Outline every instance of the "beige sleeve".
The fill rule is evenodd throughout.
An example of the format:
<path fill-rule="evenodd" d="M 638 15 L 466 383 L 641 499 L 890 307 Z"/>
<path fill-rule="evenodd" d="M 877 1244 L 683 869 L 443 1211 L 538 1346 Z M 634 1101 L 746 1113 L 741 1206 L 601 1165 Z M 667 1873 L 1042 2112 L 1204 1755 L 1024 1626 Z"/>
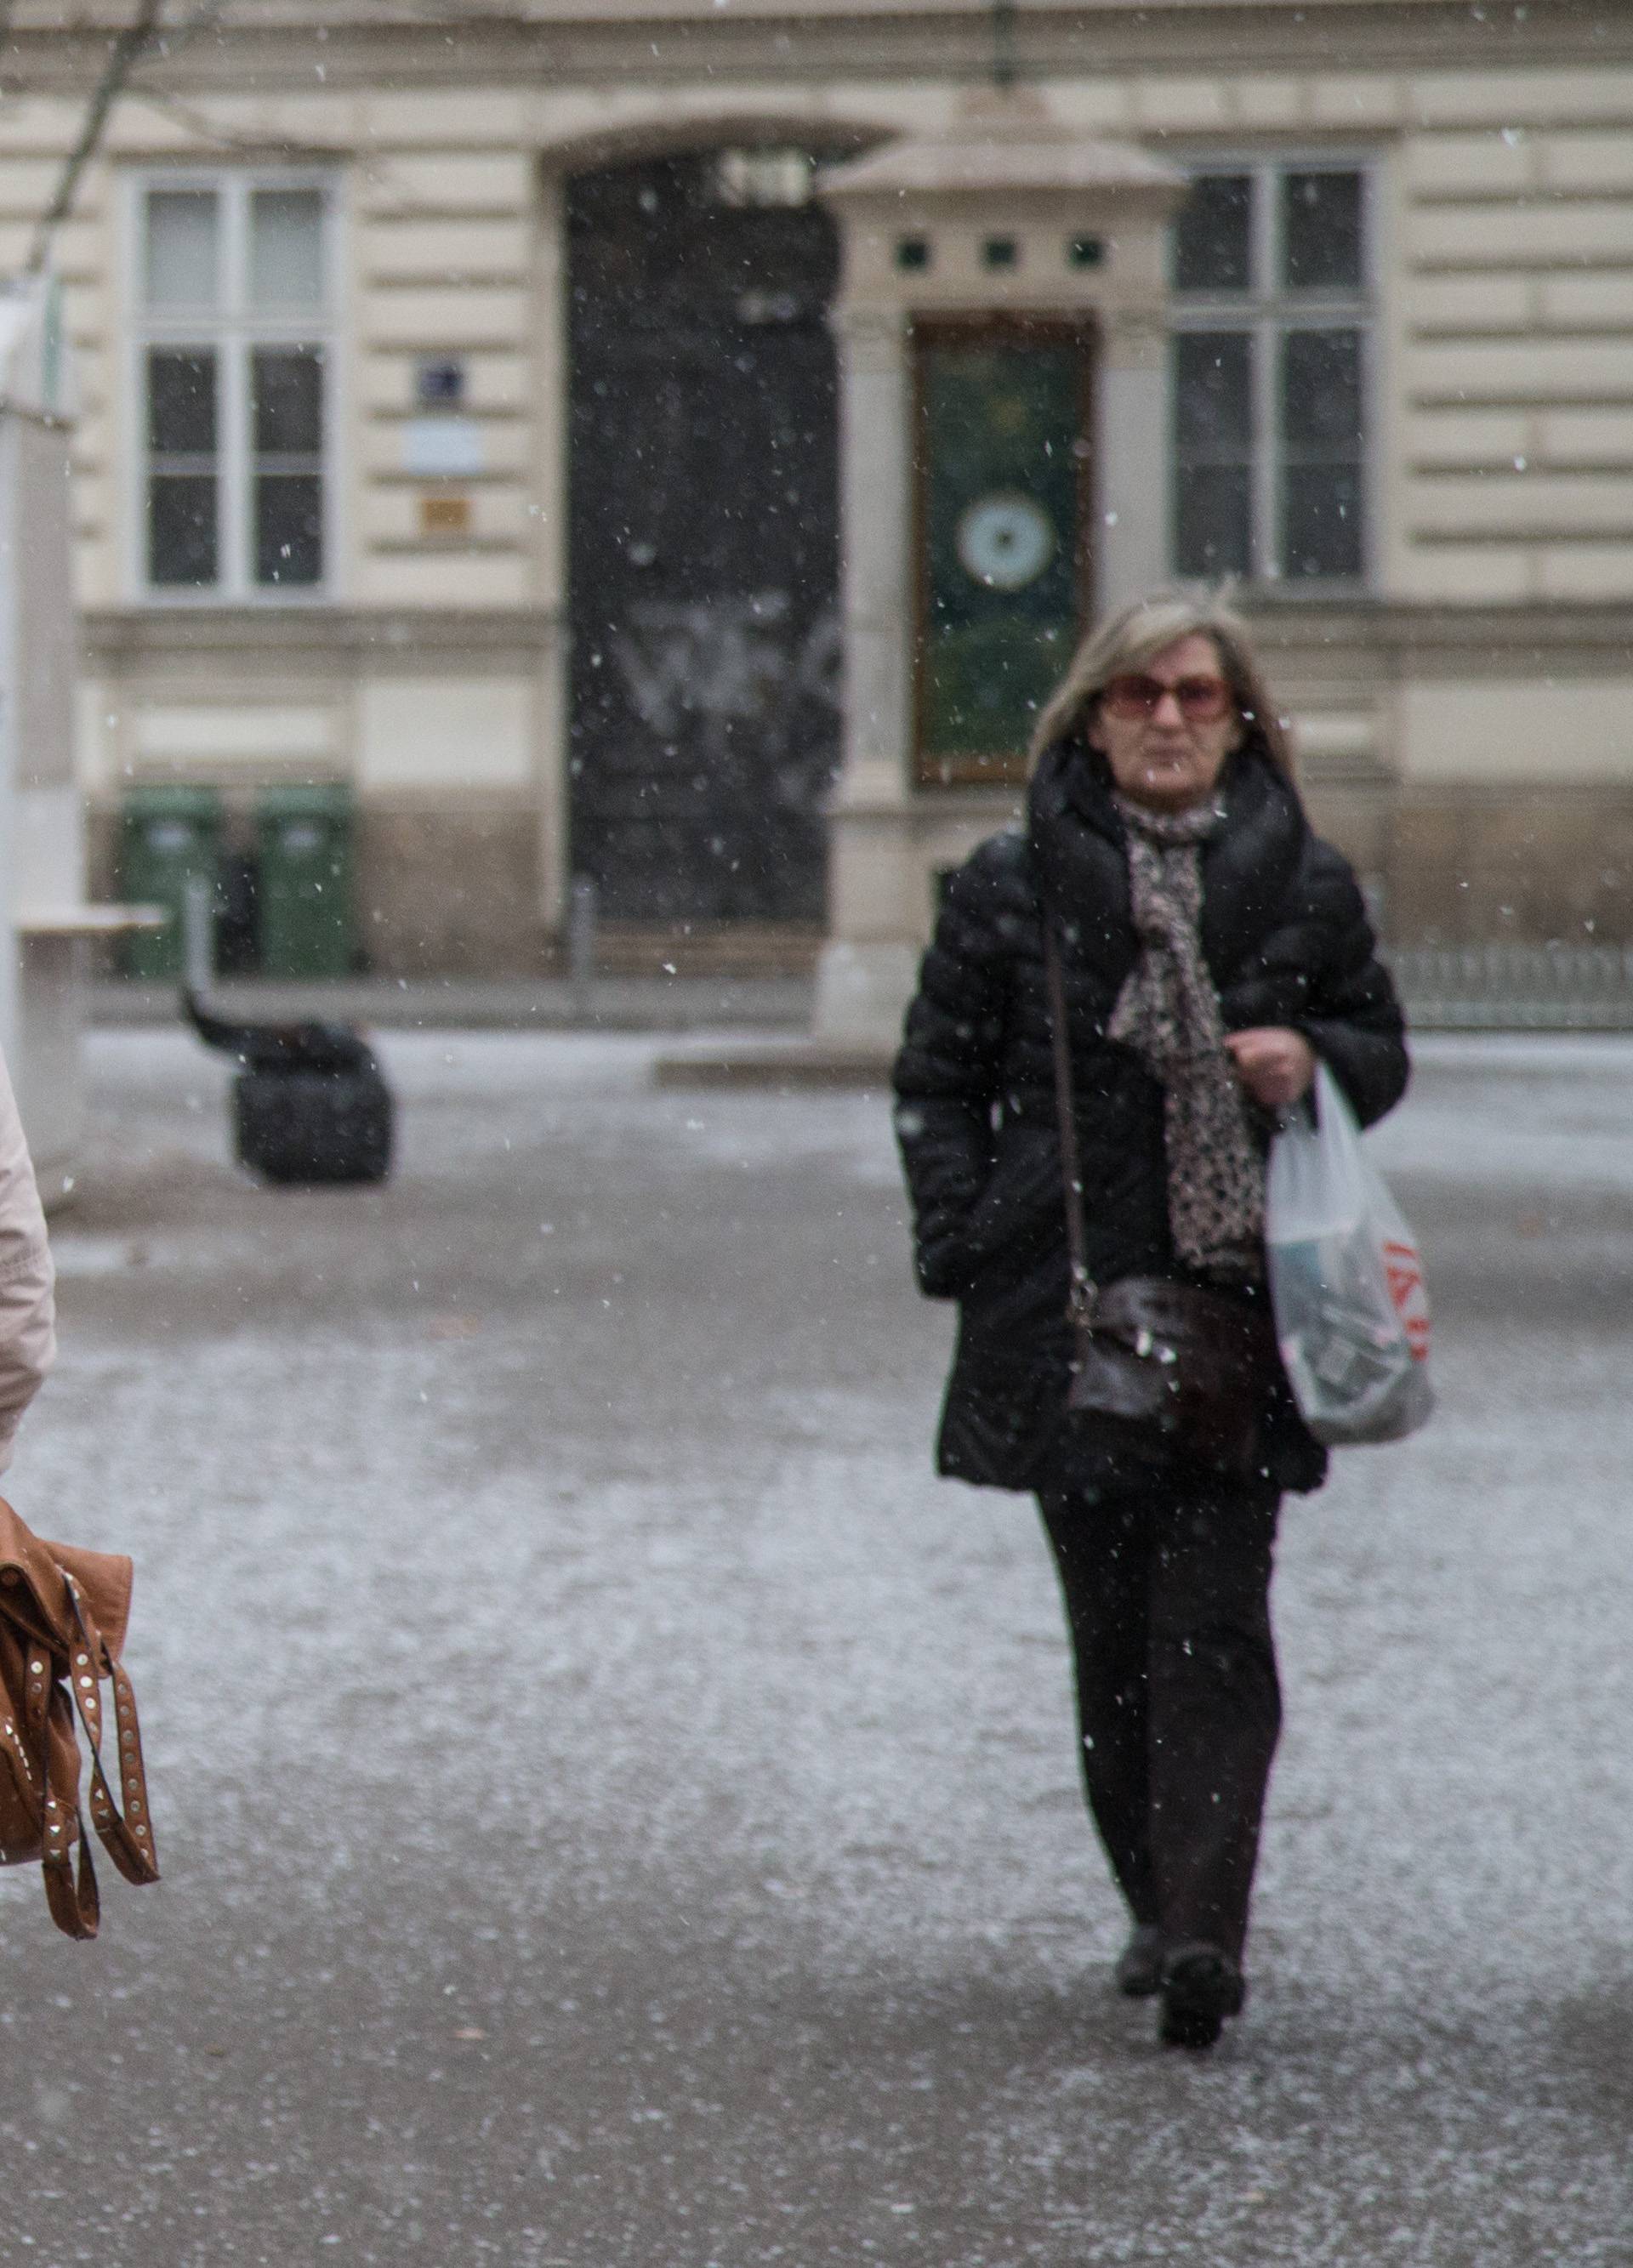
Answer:
<path fill-rule="evenodd" d="M 0 1472 L 9 1466 L 20 1419 L 50 1368 L 55 1354 L 54 1273 L 41 1200 L 9 1074 L 0 1059 Z"/>

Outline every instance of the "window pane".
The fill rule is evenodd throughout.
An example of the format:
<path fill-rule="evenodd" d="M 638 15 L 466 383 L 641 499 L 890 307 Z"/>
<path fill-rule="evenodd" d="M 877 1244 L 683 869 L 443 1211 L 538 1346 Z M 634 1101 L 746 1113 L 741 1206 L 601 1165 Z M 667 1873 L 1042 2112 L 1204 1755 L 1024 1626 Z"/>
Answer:
<path fill-rule="evenodd" d="M 1349 329 L 1289 331 L 1282 341 L 1282 425 L 1284 440 L 1290 449 L 1312 448 L 1326 452 L 1359 448 L 1363 428 L 1361 333 Z"/>
<path fill-rule="evenodd" d="M 1247 333 L 1187 332 L 1174 339 L 1176 438 L 1182 462 L 1201 457 L 1248 453 L 1252 443 L 1252 338 Z"/>
<path fill-rule="evenodd" d="M 251 416 L 254 446 L 258 454 L 317 455 L 322 447 L 322 357 L 318 348 L 260 349 L 253 353 Z"/>
<path fill-rule="evenodd" d="M 1181 574 L 1202 577 L 1249 573 L 1252 563 L 1252 339 L 1248 333 L 1183 333 L 1175 337 L 1175 452 L 1174 567 Z"/>
<path fill-rule="evenodd" d="M 1356 330 L 1305 330 L 1285 334 L 1281 344 L 1282 496 L 1282 566 L 1285 577 L 1356 576 L 1363 571 L 1363 530 L 1361 460 L 1363 426 L 1362 335 Z"/>
<path fill-rule="evenodd" d="M 1184 576 L 1211 578 L 1230 575 L 1246 577 L 1251 571 L 1251 483 L 1248 466 L 1198 468 L 1183 471 L 1177 484 L 1174 519 L 1174 571 Z"/>
<path fill-rule="evenodd" d="M 149 447 L 155 455 L 212 455 L 216 446 L 216 360 L 213 351 L 181 349 L 150 350 L 147 359 Z"/>
<path fill-rule="evenodd" d="M 218 576 L 216 481 L 210 474 L 159 475 L 151 478 L 149 484 L 148 545 L 148 578 L 153 586 L 213 586 Z"/>
<path fill-rule="evenodd" d="M 259 475 L 255 482 L 255 578 L 262 586 L 310 586 L 321 581 L 322 571 L 322 502 L 321 477 L 315 474 Z"/>
<path fill-rule="evenodd" d="M 218 200 L 214 191 L 150 191 L 145 208 L 145 289 L 148 304 L 156 308 L 214 306 L 218 296 Z"/>
<path fill-rule="evenodd" d="M 1294 289 L 1356 290 L 1363 284 L 1363 216 L 1362 176 L 1356 172 L 1290 172 L 1282 178 L 1283 253 L 1286 284 Z"/>
<path fill-rule="evenodd" d="M 1285 577 L 1360 576 L 1363 563 L 1363 504 L 1359 467 L 1351 462 L 1338 464 L 1298 464 L 1286 468 L 1283 491 L 1282 568 Z"/>
<path fill-rule="evenodd" d="M 253 191 L 250 200 L 250 293 L 253 305 L 311 306 L 319 304 L 323 297 L 322 194 L 314 188 Z"/>
<path fill-rule="evenodd" d="M 1245 173 L 1199 175 L 1177 217 L 1174 238 L 1174 288 L 1179 291 L 1242 291 L 1252 284 L 1252 176 Z"/>

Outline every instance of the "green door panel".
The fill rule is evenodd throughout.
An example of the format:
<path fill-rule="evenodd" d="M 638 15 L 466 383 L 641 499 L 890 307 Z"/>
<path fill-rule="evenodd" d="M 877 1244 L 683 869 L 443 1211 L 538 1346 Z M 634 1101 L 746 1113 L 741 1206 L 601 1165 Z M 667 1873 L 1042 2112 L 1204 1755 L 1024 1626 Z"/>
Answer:
<path fill-rule="evenodd" d="M 931 334 L 920 340 L 921 607 L 919 655 L 918 770 L 922 782 L 1017 776 L 1038 712 L 1067 665 L 1084 617 L 1086 342 L 1077 335 Z"/>

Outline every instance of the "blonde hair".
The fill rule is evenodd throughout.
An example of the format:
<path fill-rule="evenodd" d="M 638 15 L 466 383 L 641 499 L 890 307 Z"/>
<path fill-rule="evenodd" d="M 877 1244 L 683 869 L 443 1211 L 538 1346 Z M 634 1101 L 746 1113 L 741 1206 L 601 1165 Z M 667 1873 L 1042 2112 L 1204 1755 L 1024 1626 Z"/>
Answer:
<path fill-rule="evenodd" d="M 1141 669 L 1166 647 L 1192 634 L 1209 637 L 1219 653 L 1222 669 L 1245 725 L 1244 747 L 1256 750 L 1290 781 L 1294 772 L 1292 748 L 1284 720 L 1278 717 L 1245 623 L 1221 592 L 1179 587 L 1154 592 L 1134 601 L 1090 631 L 1039 715 L 1030 750 L 1032 765 L 1056 741 L 1086 725 L 1101 692 L 1112 677 Z"/>

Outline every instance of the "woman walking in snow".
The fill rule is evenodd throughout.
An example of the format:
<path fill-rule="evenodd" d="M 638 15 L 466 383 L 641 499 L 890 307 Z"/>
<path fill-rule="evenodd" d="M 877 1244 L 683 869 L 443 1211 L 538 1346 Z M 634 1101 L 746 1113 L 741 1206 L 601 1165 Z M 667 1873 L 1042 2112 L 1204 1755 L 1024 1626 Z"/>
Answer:
<path fill-rule="evenodd" d="M 1285 743 L 1242 622 L 1214 600 L 1173 593 L 1141 600 L 1090 636 L 1039 720 L 1025 825 L 985 842 L 951 879 L 895 1070 L 898 1131 L 913 1203 L 920 1289 L 960 1302 L 961 1327 L 937 1451 L 944 1475 L 1037 1494 L 1062 1585 L 1074 1651 L 1087 1800 L 1134 1926 L 1114 1976 L 1128 1996 L 1161 1996 L 1160 2037 L 1170 2045 L 1206 2048 L 1242 2006 L 1249 1896 L 1281 1705 L 1267 1601 L 1280 1497 L 1320 1485 L 1327 1462 L 1292 1405 L 1268 1325 L 1263 1240 L 1264 1165 L 1274 1118 L 1303 1100 L 1322 1058 L 1366 1124 L 1396 1102 L 1408 1079 L 1401 1018 L 1349 865 L 1308 828 Z M 1154 1342 L 1141 1316 L 1191 1315 L 1171 1342 L 1183 1389 L 1212 1384 L 1223 1339 L 1240 1332 L 1231 1424 L 1210 1437 L 1134 1404 L 1064 1412 L 1075 1370 L 1097 1365 L 1073 1320 L 1074 1279 L 1079 1314 L 1134 1319 L 1112 1371 L 1146 1374 Z"/>

